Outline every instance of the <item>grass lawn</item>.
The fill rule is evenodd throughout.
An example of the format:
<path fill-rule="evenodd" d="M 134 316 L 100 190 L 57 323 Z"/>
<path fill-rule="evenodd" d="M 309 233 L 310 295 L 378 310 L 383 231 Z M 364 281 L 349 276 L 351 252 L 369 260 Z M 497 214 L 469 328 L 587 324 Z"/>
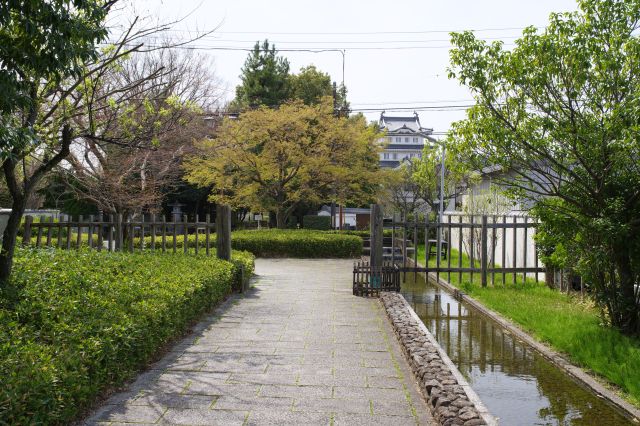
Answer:
<path fill-rule="evenodd" d="M 586 296 L 583 300 L 579 294 L 569 295 L 548 288 L 544 283 L 529 279 L 523 282 L 521 273 L 514 285 L 512 275 L 508 274 L 504 285 L 500 274 L 495 276 L 495 285 L 492 287 L 490 277 L 488 287 L 482 288 L 479 274 L 475 274 L 472 281 L 469 273 L 463 273 L 460 281 L 458 273 L 451 273 L 450 283 L 481 302 L 489 308 L 512 320 L 535 337 L 568 356 L 571 361 L 594 372 L 620 387 L 631 402 L 640 407 L 640 340 L 627 337 L 616 330 L 603 325 L 596 308 Z M 451 266 L 458 266 L 459 252 L 451 250 Z M 422 244 L 418 249 L 418 261 L 424 264 L 425 248 Z M 463 253 L 462 260 L 463 267 L 470 266 L 470 260 Z M 435 266 L 436 260 L 433 254 L 428 265 Z M 447 280 L 449 274 L 441 272 L 440 277 Z M 446 264 L 446 260 L 441 260 L 441 265 Z"/>

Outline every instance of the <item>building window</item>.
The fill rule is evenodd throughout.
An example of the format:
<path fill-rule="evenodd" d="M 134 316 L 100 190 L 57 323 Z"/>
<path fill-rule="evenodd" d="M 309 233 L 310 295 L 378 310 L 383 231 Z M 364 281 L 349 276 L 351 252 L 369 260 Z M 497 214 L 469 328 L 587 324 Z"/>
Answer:
<path fill-rule="evenodd" d="M 386 153 L 383 154 L 383 158 L 386 160 L 390 159 L 389 158 L 389 153 L 384 152 Z"/>
<path fill-rule="evenodd" d="M 408 143 L 409 141 L 409 137 L 405 137 L 405 142 Z"/>
<path fill-rule="evenodd" d="M 395 153 L 393 153 L 392 156 L 395 161 L 397 158 L 397 154 Z"/>
<path fill-rule="evenodd" d="M 414 143 L 418 143 L 419 141 L 417 137 L 414 137 L 413 140 Z"/>
<path fill-rule="evenodd" d="M 418 152 L 417 157 L 421 159 L 422 158 L 422 154 L 420 152 L 419 154 Z"/>
<path fill-rule="evenodd" d="M 402 139 L 401 137 L 396 137 L 395 139 L 396 143 L 400 143 Z"/>

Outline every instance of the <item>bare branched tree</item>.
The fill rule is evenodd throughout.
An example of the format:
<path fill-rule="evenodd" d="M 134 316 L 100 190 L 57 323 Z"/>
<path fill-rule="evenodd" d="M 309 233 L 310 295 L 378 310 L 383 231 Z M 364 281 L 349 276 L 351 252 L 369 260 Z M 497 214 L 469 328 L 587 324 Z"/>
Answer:
<path fill-rule="evenodd" d="M 46 67 L 26 71 L 18 66 L 14 71 L 19 76 L 22 98 L 18 106 L 1 116 L 2 167 L 6 185 L 10 194 L 12 211 L 3 235 L 0 257 L 0 281 L 5 282 L 10 275 L 18 228 L 28 200 L 48 174 L 67 158 L 76 144 L 94 143 L 99 146 L 113 145 L 134 148 L 153 148 L 162 129 L 154 128 L 152 117 L 162 113 L 161 109 L 155 110 L 153 102 L 144 103 L 146 110 L 143 122 L 132 120 L 139 111 L 133 110 L 124 115 L 116 111 L 119 104 L 125 104 L 134 99 L 142 99 L 160 89 L 163 84 L 154 85 L 152 82 L 172 72 L 161 67 L 155 69 L 147 67 L 146 73 L 132 74 L 129 79 L 108 79 L 130 56 L 175 47 L 167 44 L 153 45 L 147 42 L 161 35 L 179 21 L 146 26 L 136 17 L 117 34 L 112 36 L 110 43 L 95 54 L 70 56 L 73 72 L 59 73 L 50 79 L 51 71 Z M 78 35 L 78 44 L 91 50 L 96 37 L 91 35 L 83 39 Z M 177 44 L 184 44 L 211 33 L 205 31 L 194 38 Z M 37 165 L 30 170 L 25 165 L 28 160 Z M 112 8 L 116 1 L 104 3 L 104 8 Z M 45 27 L 43 38 L 51 36 Z"/>
<path fill-rule="evenodd" d="M 92 89 L 100 101 L 91 105 L 87 112 L 99 124 L 100 134 L 88 134 L 74 145 L 68 160 L 69 167 L 61 167 L 69 189 L 78 197 L 89 201 L 105 212 L 127 215 L 145 210 L 157 211 L 163 195 L 175 185 L 181 174 L 180 164 L 184 155 L 192 152 L 194 140 L 207 136 L 210 130 L 205 123 L 203 113 L 215 107 L 219 91 L 210 64 L 205 57 L 189 53 L 183 54 L 169 48 L 137 55 L 112 68 L 101 80 L 94 80 Z M 136 127 L 148 130 L 137 134 L 140 139 L 137 144 L 126 143 Z M 130 82 L 139 82 L 132 91 L 116 92 L 116 88 L 126 86 Z"/>

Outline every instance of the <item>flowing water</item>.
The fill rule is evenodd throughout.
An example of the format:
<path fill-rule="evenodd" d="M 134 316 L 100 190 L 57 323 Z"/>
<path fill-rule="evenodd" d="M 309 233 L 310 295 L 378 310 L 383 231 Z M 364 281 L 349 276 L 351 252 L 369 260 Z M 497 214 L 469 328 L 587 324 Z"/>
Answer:
<path fill-rule="evenodd" d="M 416 280 L 413 273 L 406 273 L 401 292 L 471 385 L 490 412 L 500 418 L 500 425 L 591 425 L 606 426 L 635 424 L 619 413 L 618 409 L 595 395 L 545 359 L 525 343 L 513 338 L 511 334 L 496 323 L 465 304 L 457 301 L 448 293 L 431 283 L 425 283 L 424 275 L 418 274 Z"/>

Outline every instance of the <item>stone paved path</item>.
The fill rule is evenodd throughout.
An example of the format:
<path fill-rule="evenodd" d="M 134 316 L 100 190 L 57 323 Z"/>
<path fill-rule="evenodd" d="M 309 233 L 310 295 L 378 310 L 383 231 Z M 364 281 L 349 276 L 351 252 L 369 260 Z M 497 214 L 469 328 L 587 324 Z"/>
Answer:
<path fill-rule="evenodd" d="M 351 296 L 351 260 L 260 260 L 256 263 L 255 287 L 248 296 L 235 298 L 219 308 L 214 315 L 199 324 L 191 335 L 178 344 L 156 365 L 137 379 L 126 392 L 114 395 L 87 420 L 87 424 L 126 424 L 235 425 L 272 424 L 395 425 L 434 424 L 432 420 L 390 326 L 377 300 Z"/>

